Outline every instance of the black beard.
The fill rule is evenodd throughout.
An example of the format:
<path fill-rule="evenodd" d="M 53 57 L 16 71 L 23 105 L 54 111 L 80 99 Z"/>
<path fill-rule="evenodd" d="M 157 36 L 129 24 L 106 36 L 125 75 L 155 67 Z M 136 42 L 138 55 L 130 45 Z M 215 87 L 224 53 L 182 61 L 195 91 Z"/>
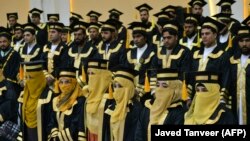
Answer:
<path fill-rule="evenodd" d="M 7 47 L 4 49 L 1 48 L 1 49 L 3 52 L 7 52 L 10 48 L 11 47 Z"/>
<path fill-rule="evenodd" d="M 186 36 L 189 38 L 193 37 L 196 33 L 195 31 L 193 32 L 189 35 Z"/>
<path fill-rule="evenodd" d="M 241 53 L 245 55 L 249 55 L 250 53 L 250 49 L 249 49 L 245 51 L 241 50 Z"/>

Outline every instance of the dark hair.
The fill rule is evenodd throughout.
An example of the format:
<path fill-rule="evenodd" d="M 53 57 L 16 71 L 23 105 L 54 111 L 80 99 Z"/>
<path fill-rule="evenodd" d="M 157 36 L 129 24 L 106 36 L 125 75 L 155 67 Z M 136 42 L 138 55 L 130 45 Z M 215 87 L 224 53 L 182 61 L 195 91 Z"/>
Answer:
<path fill-rule="evenodd" d="M 102 26 L 101 31 L 106 31 L 115 32 L 115 30 L 110 28 L 103 27 Z"/>
<path fill-rule="evenodd" d="M 10 42 L 12 38 L 10 34 L 0 34 L 0 37 L 4 37 L 8 39 Z"/>
<path fill-rule="evenodd" d="M 202 26 L 201 29 L 206 29 L 204 28 L 210 29 L 213 33 L 217 33 L 216 29 L 213 28 L 209 26 Z"/>
<path fill-rule="evenodd" d="M 144 36 L 146 39 L 148 36 L 146 31 L 137 30 L 132 32 L 133 36 L 135 34 L 140 34 Z"/>
<path fill-rule="evenodd" d="M 24 32 L 29 32 L 33 35 L 37 34 L 35 33 L 37 32 L 33 29 L 25 29 Z"/>
<path fill-rule="evenodd" d="M 192 20 L 185 20 L 185 22 L 183 23 L 192 24 L 196 27 L 198 26 L 197 22 L 196 22 Z"/>
<path fill-rule="evenodd" d="M 162 34 L 165 32 L 169 32 L 170 35 L 178 36 L 178 31 L 171 28 L 163 28 Z"/>

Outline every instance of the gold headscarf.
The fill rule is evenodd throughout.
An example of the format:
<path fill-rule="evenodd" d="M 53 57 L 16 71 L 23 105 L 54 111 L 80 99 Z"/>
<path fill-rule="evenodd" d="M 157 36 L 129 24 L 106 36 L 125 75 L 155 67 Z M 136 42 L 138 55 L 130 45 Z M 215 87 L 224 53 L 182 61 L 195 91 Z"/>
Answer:
<path fill-rule="evenodd" d="M 206 124 L 206 123 L 214 112 L 220 103 L 220 88 L 219 84 L 205 83 L 203 83 L 207 89 L 209 91 L 207 92 L 196 92 L 195 96 L 189 109 L 185 115 L 185 119 L 184 124 L 196 124 L 200 125 L 202 124 Z"/>
<path fill-rule="evenodd" d="M 115 88 L 114 91 L 113 96 L 116 102 L 116 105 L 114 110 L 112 114 L 111 115 L 111 130 L 115 141 L 123 141 L 124 130 L 124 126 L 127 112 L 129 110 L 127 106 L 128 106 L 129 102 L 134 96 L 134 92 L 135 88 L 134 83 L 130 80 L 121 77 L 117 77 L 113 80 L 119 83 L 122 87 L 123 88 Z"/>
<path fill-rule="evenodd" d="M 77 82 L 76 78 L 66 77 L 60 77 L 59 81 L 62 79 L 67 79 L 71 82 L 68 84 L 61 84 L 59 83 L 59 87 L 61 92 L 59 96 L 58 97 L 57 101 L 57 105 L 56 105 L 59 110 L 63 112 L 67 110 L 72 107 L 72 106 L 76 100 L 81 94 L 81 89 L 78 83 Z"/>
<path fill-rule="evenodd" d="M 37 108 L 38 100 L 41 94 L 45 88 L 46 86 L 46 80 L 44 75 L 42 71 L 38 71 L 34 72 L 25 72 L 26 83 L 25 83 L 23 99 L 23 104 L 22 108 L 23 118 L 26 124 L 29 128 L 33 128 L 37 127 Z"/>
<path fill-rule="evenodd" d="M 171 81 L 167 81 L 165 82 L 169 85 L 168 86 L 167 88 L 163 88 L 157 87 L 155 93 L 155 100 L 150 109 L 150 118 L 148 128 L 148 140 L 150 140 L 151 134 L 151 125 L 159 125 L 163 124 L 164 121 L 168 114 L 168 110 L 167 110 L 171 105 L 172 104 L 180 100 L 181 100 L 182 90 L 182 82 L 179 80 L 175 80 Z"/>
<path fill-rule="evenodd" d="M 89 94 L 87 97 L 86 102 L 86 109 L 87 127 L 90 132 L 94 134 L 98 134 L 98 130 L 100 126 L 98 122 L 99 122 L 99 114 L 101 114 L 102 113 L 98 113 L 98 108 L 100 104 L 104 94 L 107 90 L 112 79 L 112 74 L 110 71 L 102 69 L 97 69 L 91 68 L 91 72 L 92 70 L 93 74 L 89 75 L 89 80 L 88 84 Z"/>

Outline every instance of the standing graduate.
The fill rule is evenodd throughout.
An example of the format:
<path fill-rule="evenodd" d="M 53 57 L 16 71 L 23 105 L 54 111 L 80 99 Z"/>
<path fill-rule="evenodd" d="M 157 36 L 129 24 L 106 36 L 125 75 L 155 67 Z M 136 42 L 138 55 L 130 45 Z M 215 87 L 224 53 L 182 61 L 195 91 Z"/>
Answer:
<path fill-rule="evenodd" d="M 250 123 L 250 112 L 248 111 L 250 108 L 250 77 L 250 30 L 248 26 L 240 26 L 238 30 L 236 38 L 237 44 L 236 49 L 232 56 L 230 58 L 230 78 L 231 78 L 229 90 L 232 101 L 232 103 L 231 107 L 234 114 L 237 120 L 238 124 L 243 125 L 249 125 Z"/>

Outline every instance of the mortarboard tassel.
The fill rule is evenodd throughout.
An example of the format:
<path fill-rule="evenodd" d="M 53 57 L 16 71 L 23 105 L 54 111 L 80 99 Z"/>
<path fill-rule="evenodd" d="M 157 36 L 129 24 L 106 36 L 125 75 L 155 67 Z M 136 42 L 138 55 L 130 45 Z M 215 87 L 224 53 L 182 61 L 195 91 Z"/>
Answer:
<path fill-rule="evenodd" d="M 226 49 L 226 51 L 230 48 L 232 47 L 232 35 L 230 33 L 229 37 L 228 41 L 229 39 L 228 44 L 228 45 Z"/>
<path fill-rule="evenodd" d="M 24 71 L 22 65 L 20 65 L 19 72 L 19 76 L 20 80 L 23 80 L 24 78 Z"/>
<path fill-rule="evenodd" d="M 127 50 L 129 47 L 130 49 L 130 39 L 129 32 L 127 32 L 126 45 Z"/>
<path fill-rule="evenodd" d="M 147 71 L 145 75 L 144 89 L 145 92 L 150 92 L 150 85 L 147 73 Z"/>
<path fill-rule="evenodd" d="M 197 38 L 197 47 L 200 47 L 200 41 L 201 43 L 200 38 L 200 31 L 198 29 L 198 31 L 197 35 L 198 33 Z"/>
<path fill-rule="evenodd" d="M 53 90 L 55 93 L 59 93 L 59 79 L 58 81 L 57 77 L 54 83 L 54 88 Z"/>
<path fill-rule="evenodd" d="M 185 79 L 183 80 L 182 91 L 182 100 L 185 101 L 187 100 L 187 94 L 188 96 L 187 92 L 186 83 Z"/>
<path fill-rule="evenodd" d="M 82 66 L 82 76 L 81 76 L 83 84 L 84 83 L 86 83 L 86 76 L 84 68 L 84 66 Z"/>
<path fill-rule="evenodd" d="M 71 39 L 70 32 L 68 30 L 67 35 L 67 43 L 69 43 Z"/>
<path fill-rule="evenodd" d="M 112 83 L 110 83 L 109 88 L 108 92 L 109 90 L 109 98 L 112 99 L 113 99 L 113 94 Z"/>

